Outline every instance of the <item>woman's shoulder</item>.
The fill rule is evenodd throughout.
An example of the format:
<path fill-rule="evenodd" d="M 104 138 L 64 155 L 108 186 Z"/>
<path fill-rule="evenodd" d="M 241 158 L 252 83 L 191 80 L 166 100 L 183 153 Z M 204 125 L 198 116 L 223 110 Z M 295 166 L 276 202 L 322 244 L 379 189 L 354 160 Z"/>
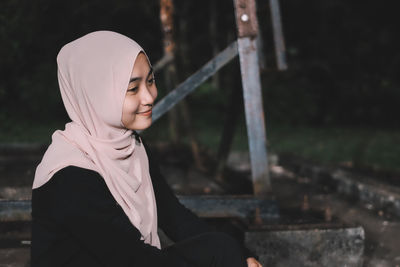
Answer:
<path fill-rule="evenodd" d="M 104 188 L 106 185 L 104 180 L 100 174 L 96 171 L 76 166 L 69 165 L 55 172 L 49 181 L 40 187 L 33 190 L 35 192 L 46 191 L 50 190 L 55 191 L 63 191 L 73 189 L 76 191 L 83 187 L 92 187 L 93 189 L 97 187 Z"/>
<path fill-rule="evenodd" d="M 71 165 L 64 167 L 53 174 L 53 178 L 62 178 L 66 177 L 67 178 L 90 178 L 101 177 L 99 173 L 93 170 Z"/>
<path fill-rule="evenodd" d="M 93 209 L 100 206 L 112 206 L 115 202 L 103 178 L 96 171 L 74 166 L 67 166 L 57 171 L 48 182 L 32 191 L 32 216 L 54 216 L 68 213 L 72 214 L 81 212 L 85 213 L 89 209 Z"/>
<path fill-rule="evenodd" d="M 52 218 L 55 220 L 68 219 L 74 218 L 83 214 L 92 214 L 96 211 L 102 211 L 107 210 L 108 214 L 114 214 L 116 205 L 114 200 L 103 178 L 96 171 L 74 166 L 67 166 L 57 171 L 48 182 L 32 191 L 32 216 L 36 218 Z"/>

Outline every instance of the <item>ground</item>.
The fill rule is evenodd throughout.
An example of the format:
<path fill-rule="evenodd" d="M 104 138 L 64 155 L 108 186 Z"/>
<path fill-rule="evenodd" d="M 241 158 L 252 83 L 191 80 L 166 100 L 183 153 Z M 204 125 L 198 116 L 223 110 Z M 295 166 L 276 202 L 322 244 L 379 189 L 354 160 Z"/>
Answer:
<path fill-rule="evenodd" d="M 400 234 L 400 219 L 389 212 L 375 207 L 370 203 L 365 203 L 343 195 L 334 190 L 330 184 L 315 184 L 310 177 L 292 172 L 284 166 L 279 165 L 279 159 L 275 154 L 271 171 L 273 194 L 277 200 L 281 213 L 282 222 L 288 224 L 316 220 L 324 222 L 339 222 L 349 225 L 360 225 L 364 228 L 366 237 L 363 261 L 363 266 L 400 266 L 400 253 L 398 249 L 400 242 L 398 238 Z M 228 190 L 245 193 L 251 191 L 250 173 L 248 155 L 242 152 L 238 153 L 232 152 L 228 161 L 231 175 L 236 174 L 231 183 L 240 184 L 239 189 L 211 179 L 212 175 L 208 172 L 197 170 L 190 161 L 190 154 L 185 150 L 181 151 L 171 150 L 167 147 L 157 146 L 156 148 L 160 159 L 169 159 L 161 161 L 161 168 L 173 190 L 178 194 L 226 194 Z M 3 148 L 0 152 L 0 199 L 21 199 L 30 198 L 30 188 L 36 165 L 40 160 L 44 147 L 31 147 Z M 28 267 L 30 231 L 29 222 L 12 222 L 0 222 L 0 267 Z"/>

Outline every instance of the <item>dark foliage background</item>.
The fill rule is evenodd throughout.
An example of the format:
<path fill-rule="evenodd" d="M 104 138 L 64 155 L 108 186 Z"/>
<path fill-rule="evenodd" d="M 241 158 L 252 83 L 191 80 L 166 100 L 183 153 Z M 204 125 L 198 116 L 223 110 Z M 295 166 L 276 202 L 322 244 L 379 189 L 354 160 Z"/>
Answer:
<path fill-rule="evenodd" d="M 379 2 L 374 1 L 318 0 L 303 1 L 293 0 L 281 1 L 282 20 L 288 55 L 289 71 L 277 72 L 275 67 L 268 1 L 258 1 L 258 10 L 268 68 L 262 74 L 267 122 L 295 125 L 328 126 L 332 125 L 366 127 L 398 128 L 397 105 L 400 99 L 399 77 L 400 59 L 397 9 L 394 0 Z M 162 56 L 162 37 L 159 18 L 159 4 L 157 0 L 138 1 L 126 0 L 102 1 L 2 0 L 0 4 L 0 123 L 4 125 L 18 119 L 38 121 L 66 119 L 58 89 L 55 58 L 62 45 L 89 32 L 96 30 L 112 30 L 128 35 L 143 46 L 154 63 Z M 221 49 L 235 38 L 232 0 L 217 1 L 217 40 L 210 40 L 210 5 L 213 0 L 197 1 L 175 0 L 176 34 L 179 52 L 179 75 L 181 80 L 211 58 L 213 45 L 217 44 Z M 230 92 L 229 83 L 221 82 L 221 88 L 212 94 L 204 94 L 202 105 L 226 106 L 226 94 Z M 222 81 L 232 80 L 237 74 L 237 64 L 222 71 Z"/>
<path fill-rule="evenodd" d="M 113 30 L 132 37 L 149 51 L 152 58 L 161 57 L 161 34 L 158 16 L 158 1 L 126 1 L 121 0 L 111 1 L 76 1 L 54 1 L 46 0 L 30 1 L 6 0 L 0 2 L 0 52 L 2 77 L 0 81 L 0 119 L 7 120 L 10 116 L 36 120 L 51 119 L 66 116 L 58 89 L 56 59 L 57 53 L 64 44 L 92 31 L 99 30 Z"/>
<path fill-rule="evenodd" d="M 277 75 L 271 75 L 267 78 L 272 84 L 282 88 L 274 94 L 267 89 L 265 94 L 270 95 L 269 107 L 271 113 L 281 112 L 285 114 L 290 114 L 290 120 L 315 125 L 334 124 L 356 126 L 399 127 L 399 121 L 396 115 L 400 98 L 399 82 L 400 54 L 398 50 L 400 40 L 396 30 L 400 18 L 396 14 L 395 1 L 374 2 L 369 0 L 365 1 L 344 1 L 340 0 L 326 1 L 317 1 L 282 1 L 283 22 L 289 55 L 290 71 Z M 276 103 L 276 108 L 271 107 Z"/>

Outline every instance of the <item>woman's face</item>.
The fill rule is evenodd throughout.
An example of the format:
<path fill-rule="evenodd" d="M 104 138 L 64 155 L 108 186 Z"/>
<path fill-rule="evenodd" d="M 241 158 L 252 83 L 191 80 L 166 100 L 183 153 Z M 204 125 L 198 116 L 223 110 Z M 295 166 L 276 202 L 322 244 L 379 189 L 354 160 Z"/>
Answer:
<path fill-rule="evenodd" d="M 127 89 L 123 106 L 122 121 L 123 125 L 128 129 L 135 130 L 142 130 L 148 128 L 152 122 L 152 109 L 154 101 L 157 96 L 157 88 L 155 84 L 154 75 L 153 71 L 149 64 L 147 58 L 143 52 L 140 52 L 136 59 L 131 75 L 130 82 Z"/>

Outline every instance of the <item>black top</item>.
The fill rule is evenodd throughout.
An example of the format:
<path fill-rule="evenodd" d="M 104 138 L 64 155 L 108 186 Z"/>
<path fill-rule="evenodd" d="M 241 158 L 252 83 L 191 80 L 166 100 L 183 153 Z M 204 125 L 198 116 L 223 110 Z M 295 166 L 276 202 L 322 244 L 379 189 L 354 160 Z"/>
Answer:
<path fill-rule="evenodd" d="M 134 227 L 122 209 L 116 202 L 109 190 L 103 178 L 95 171 L 73 166 L 69 166 L 60 170 L 44 185 L 32 191 L 32 238 L 31 267 L 80 266 L 106 266 L 121 267 L 146 266 L 150 267 L 163 266 L 168 262 L 172 266 L 186 266 L 182 259 L 175 255 L 147 244 L 140 239 L 141 235 L 138 229 Z M 215 231 L 215 229 L 181 204 L 161 174 L 158 166 L 147 149 L 151 176 L 157 205 L 158 226 L 162 229 L 171 240 L 177 242 L 198 234 L 205 232 Z M 246 248 L 243 248 L 245 257 L 257 257 Z"/>

